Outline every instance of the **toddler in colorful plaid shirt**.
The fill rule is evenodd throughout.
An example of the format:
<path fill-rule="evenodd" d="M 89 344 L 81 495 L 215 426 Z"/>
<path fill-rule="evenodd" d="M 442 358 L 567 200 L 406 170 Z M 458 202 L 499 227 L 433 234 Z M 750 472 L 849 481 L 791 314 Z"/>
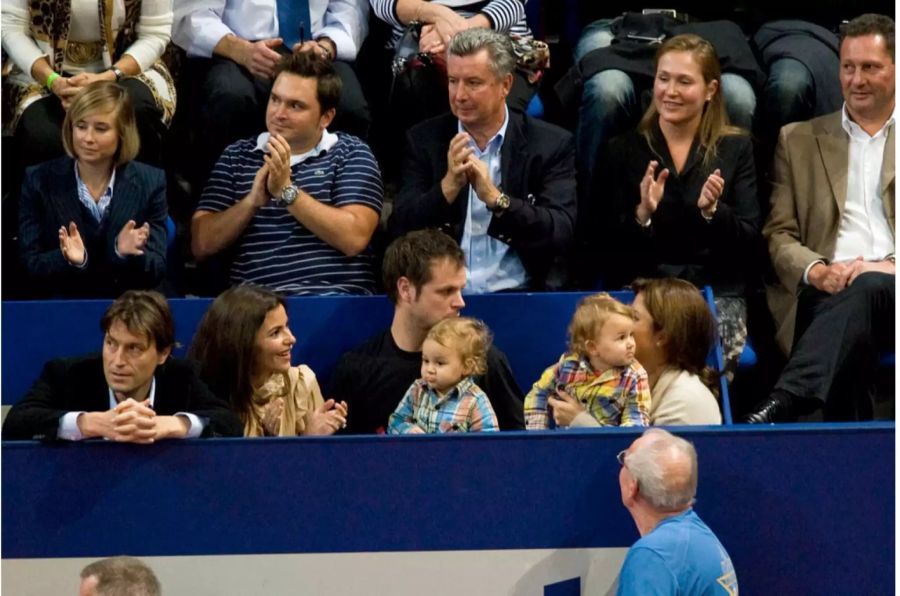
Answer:
<path fill-rule="evenodd" d="M 573 426 L 649 426 L 650 391 L 647 373 L 635 359 L 635 345 L 634 334 L 635 316 L 632 308 L 619 302 L 604 292 L 584 298 L 580 301 L 569 327 L 569 350 L 562 355 L 557 363 L 547 368 L 526 397 L 524 406 L 526 429 L 542 429 Z"/>
<path fill-rule="evenodd" d="M 421 373 L 422 377 L 413 383 L 390 418 L 387 434 L 499 431 L 496 416 L 486 395 L 473 381 L 472 376 L 485 373 L 487 353 L 491 343 L 491 334 L 483 322 L 468 317 L 447 318 L 431 328 L 423 344 Z"/>

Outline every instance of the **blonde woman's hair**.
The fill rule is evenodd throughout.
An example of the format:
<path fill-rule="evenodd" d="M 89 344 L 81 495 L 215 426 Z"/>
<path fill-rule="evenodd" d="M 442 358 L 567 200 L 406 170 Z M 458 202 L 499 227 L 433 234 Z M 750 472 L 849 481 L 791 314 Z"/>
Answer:
<path fill-rule="evenodd" d="M 597 333 L 611 316 L 616 314 L 635 319 L 635 314 L 633 308 L 618 301 L 606 293 L 602 292 L 585 297 L 578 304 L 568 329 L 569 343 L 569 350 L 583 356 L 587 355 L 587 342 L 593 340 Z"/>
<path fill-rule="evenodd" d="M 689 52 L 699 66 L 705 86 L 714 80 L 718 83 L 716 91 L 704 107 L 697 135 L 703 154 L 703 165 L 708 166 L 716 156 L 718 143 L 725 136 L 747 134 L 743 129 L 731 125 L 728 118 L 723 97 L 720 64 L 716 51 L 710 42 L 695 34 L 681 34 L 673 37 L 664 42 L 657 51 L 654 61 L 654 72 L 658 67 L 661 57 L 670 52 Z M 652 148 L 654 143 L 652 132 L 658 120 L 659 114 L 652 100 L 639 123 L 638 129 Z"/>
<path fill-rule="evenodd" d="M 439 322 L 431 328 L 426 337 L 444 347 L 456 351 L 463 363 L 468 375 L 480 375 L 485 374 L 487 367 L 487 355 L 492 342 L 492 335 L 486 324 L 479 320 L 469 317 L 450 317 Z"/>
<path fill-rule="evenodd" d="M 68 156 L 78 159 L 74 149 L 73 132 L 74 125 L 91 114 L 112 112 L 119 142 L 115 157 L 115 166 L 120 166 L 134 159 L 138 154 L 140 142 L 136 124 L 132 99 L 126 90 L 116 83 L 109 81 L 97 81 L 86 86 L 75 98 L 66 114 L 62 129 L 63 146 Z"/>

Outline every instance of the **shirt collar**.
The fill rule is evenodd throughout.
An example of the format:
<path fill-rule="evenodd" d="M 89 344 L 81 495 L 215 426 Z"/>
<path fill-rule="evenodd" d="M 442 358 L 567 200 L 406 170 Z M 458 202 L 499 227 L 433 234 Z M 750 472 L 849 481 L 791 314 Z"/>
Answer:
<path fill-rule="evenodd" d="M 307 152 L 300 154 L 291 154 L 290 163 L 292 167 L 306 160 L 317 156 L 322 153 L 330 150 L 338 141 L 338 135 L 325 129 L 317 145 Z M 271 135 L 267 132 L 263 132 L 258 136 L 256 146 L 253 150 L 264 151 Z"/>
<path fill-rule="evenodd" d="M 507 106 L 504 106 L 504 119 L 501 126 L 495 135 L 491 137 L 486 145 L 486 151 L 490 149 L 491 145 L 496 141 L 499 147 L 503 142 L 509 121 L 509 111 Z M 458 132 L 467 132 L 460 121 L 458 119 Z M 471 142 L 474 143 L 474 138 Z"/>
<path fill-rule="evenodd" d="M 114 167 L 111 175 L 106 189 L 103 196 L 112 195 L 114 187 L 116 175 L 116 168 Z M 86 185 L 83 181 L 80 176 L 77 160 L 73 160 L 76 179 L 77 184 L 81 187 L 86 187 Z"/>
<path fill-rule="evenodd" d="M 425 382 L 424 379 L 421 379 L 422 384 L 426 391 L 433 395 L 436 401 L 441 402 L 448 400 L 452 398 L 457 398 L 466 392 L 474 385 L 474 381 L 471 376 L 467 376 L 460 381 L 449 391 L 442 397 Z"/>
<path fill-rule="evenodd" d="M 155 401 L 155 375 L 151 381 L 151 385 L 146 399 L 148 400 L 149 407 L 153 408 Z M 116 399 L 114 392 L 111 388 L 108 388 L 109 397 L 110 405 L 110 409 L 112 409 L 116 406 L 118 402 Z"/>
<path fill-rule="evenodd" d="M 888 129 L 895 122 L 897 114 L 897 105 L 896 105 L 889 118 L 875 135 L 869 135 L 856 123 L 851 119 L 845 102 L 842 107 L 841 114 L 841 121 L 842 127 L 852 138 L 855 132 L 858 134 L 864 134 L 873 138 L 878 136 L 883 133 L 886 135 Z"/>

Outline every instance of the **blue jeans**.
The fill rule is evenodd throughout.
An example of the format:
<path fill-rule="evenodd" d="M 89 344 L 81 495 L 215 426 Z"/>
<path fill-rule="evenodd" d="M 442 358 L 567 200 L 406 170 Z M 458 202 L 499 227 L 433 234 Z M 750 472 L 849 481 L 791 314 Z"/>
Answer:
<path fill-rule="evenodd" d="M 790 58 L 781 58 L 771 63 L 763 95 L 763 105 L 767 122 L 775 132 L 787 123 L 809 120 L 815 116 L 815 84 L 808 68 L 800 61 Z"/>
<path fill-rule="evenodd" d="M 641 98 L 630 76 L 621 70 L 604 70 L 584 82 L 582 98 L 576 132 L 577 154 L 579 171 L 585 173 L 589 180 L 601 148 L 607 141 L 635 126 L 643 113 Z M 732 123 L 748 130 L 752 129 L 753 119 L 756 108 L 756 96 L 750 83 L 742 76 L 726 73 L 722 75 L 722 90 L 729 118 Z M 590 51 L 610 45 L 614 36 L 611 31 L 612 19 L 601 19 L 585 28 L 576 46 L 574 59 L 577 63 Z"/>

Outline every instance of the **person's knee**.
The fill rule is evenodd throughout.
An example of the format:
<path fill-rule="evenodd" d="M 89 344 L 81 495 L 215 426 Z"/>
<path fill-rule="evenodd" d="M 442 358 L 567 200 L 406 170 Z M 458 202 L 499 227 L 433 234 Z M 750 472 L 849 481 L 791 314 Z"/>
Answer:
<path fill-rule="evenodd" d="M 726 107 L 730 120 L 736 125 L 750 130 L 757 103 L 756 96 L 752 87 L 747 80 L 738 75 L 726 73 L 722 75 L 722 91 Z"/>
<path fill-rule="evenodd" d="M 869 302 L 878 301 L 894 300 L 895 296 L 895 276 L 889 274 L 877 272 L 866 272 L 857 277 L 846 291 L 847 292 L 859 295 Z"/>
<path fill-rule="evenodd" d="M 808 97 L 814 87 L 814 83 L 810 71 L 803 63 L 795 59 L 785 58 L 776 61 L 771 65 L 765 88 L 767 97 L 770 97 L 772 102 L 794 102 L 799 97 Z"/>
<path fill-rule="evenodd" d="M 602 19 L 589 24 L 583 31 L 576 45 L 574 52 L 574 57 L 576 62 L 580 61 L 584 56 L 594 50 L 609 46 L 615 37 L 611 30 L 612 19 Z"/>
<path fill-rule="evenodd" d="M 594 75 L 584 83 L 582 104 L 587 108 L 587 115 L 602 118 L 608 114 L 613 114 L 621 110 L 627 110 L 634 99 L 635 93 L 633 83 L 629 75 L 620 70 L 604 70 Z"/>

